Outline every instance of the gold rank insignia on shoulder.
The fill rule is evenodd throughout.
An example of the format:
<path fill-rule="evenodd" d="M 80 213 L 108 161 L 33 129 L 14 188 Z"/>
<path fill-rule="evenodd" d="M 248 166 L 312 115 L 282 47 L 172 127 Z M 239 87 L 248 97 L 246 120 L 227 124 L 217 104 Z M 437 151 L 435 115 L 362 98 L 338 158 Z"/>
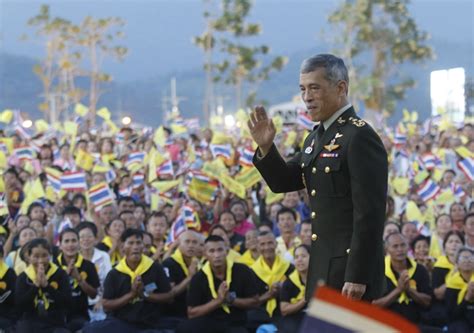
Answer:
<path fill-rule="evenodd" d="M 366 125 L 365 121 L 360 119 L 352 119 L 352 124 L 358 127 L 362 127 Z"/>
<path fill-rule="evenodd" d="M 347 121 L 341 117 L 340 116 L 337 120 L 338 123 L 342 125 L 343 124 Z"/>

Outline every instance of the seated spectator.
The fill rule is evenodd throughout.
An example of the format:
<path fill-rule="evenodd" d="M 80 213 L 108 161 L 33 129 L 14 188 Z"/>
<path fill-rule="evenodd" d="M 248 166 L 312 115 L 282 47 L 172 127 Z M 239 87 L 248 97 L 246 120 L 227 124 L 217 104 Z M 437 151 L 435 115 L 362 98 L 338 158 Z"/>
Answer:
<path fill-rule="evenodd" d="M 474 212 L 470 212 L 472 213 L 467 214 L 465 218 L 464 227 L 465 242 L 465 246 L 471 249 L 472 250 L 474 250 Z"/>
<path fill-rule="evenodd" d="M 187 230 L 180 234 L 178 240 L 179 244 L 172 256 L 163 261 L 163 266 L 171 284 L 174 297 L 173 304 L 166 307 L 165 312 L 167 316 L 178 318 L 187 318 L 186 292 L 193 276 L 195 275 L 198 270 L 199 261 L 196 257 L 196 255 L 199 239 L 198 235 L 195 231 Z"/>
<path fill-rule="evenodd" d="M 228 257 L 233 261 L 234 261 L 238 260 L 241 256 L 241 254 L 234 250 L 230 247 L 230 241 L 227 235 L 227 233 L 223 226 L 219 224 L 216 224 L 211 227 L 209 231 L 209 235 L 215 235 L 221 237 L 224 241 L 229 250 L 227 253 Z"/>
<path fill-rule="evenodd" d="M 172 300 L 171 288 L 162 266 L 158 263 L 143 255 L 143 231 L 136 229 L 126 229 L 121 236 L 121 241 L 123 245 L 124 257 L 109 273 L 104 283 L 103 308 L 108 315 L 106 320 L 94 322 L 84 327 L 83 332 L 100 332 L 107 331 L 117 333 L 139 332 L 143 330 L 159 328 L 162 309 L 158 304 L 165 303 Z"/>
<path fill-rule="evenodd" d="M 387 236 L 392 233 L 400 233 L 401 231 L 400 227 L 397 223 L 393 222 L 386 222 L 384 228 L 383 235 L 383 239 L 386 239 Z"/>
<path fill-rule="evenodd" d="M 450 319 L 449 332 L 466 333 L 474 331 L 474 251 L 465 247 L 459 249 L 456 258 L 456 264 L 457 270 L 447 278 L 446 285 L 447 287 L 445 297 Z"/>
<path fill-rule="evenodd" d="M 420 323 L 421 316 L 421 312 L 430 306 L 432 290 L 430 286 L 428 273 L 424 266 L 418 264 L 407 256 L 408 252 L 408 245 L 404 236 L 398 233 L 393 233 L 388 235 L 385 241 L 386 248 L 388 255 L 385 259 L 385 274 L 387 285 L 387 289 L 385 295 L 381 298 L 373 301 L 374 304 L 387 308 L 399 314 L 415 323 Z"/>
<path fill-rule="evenodd" d="M 120 249 L 120 239 L 121 235 L 125 229 L 125 222 L 120 219 L 115 219 L 108 224 L 107 225 L 105 231 L 106 235 L 103 239 L 102 242 L 97 245 L 97 249 L 107 252 L 109 255 L 112 266 L 116 265 L 122 257 Z"/>
<path fill-rule="evenodd" d="M 301 222 L 300 228 L 299 237 L 303 245 L 304 244 L 310 246 L 311 246 L 311 242 L 312 230 L 311 220 L 307 219 Z"/>
<path fill-rule="evenodd" d="M 289 262 L 293 262 L 293 250 L 302 243 L 296 232 L 296 221 L 297 215 L 293 210 L 289 208 L 284 207 L 277 213 L 277 221 L 281 236 L 276 238 L 277 246 L 277 254 L 282 257 Z M 297 193 L 296 191 L 291 193 Z"/>
<path fill-rule="evenodd" d="M 8 266 L 14 270 L 17 276 L 23 272 L 27 268 L 27 263 L 23 259 L 21 255 L 24 246 L 30 241 L 37 237 L 36 231 L 30 227 L 24 227 L 19 233 L 19 248 L 16 250 L 9 253 L 5 261 Z"/>
<path fill-rule="evenodd" d="M 282 318 L 278 324 L 278 332 L 287 333 L 298 332 L 301 324 L 303 320 L 307 303 L 305 299 L 305 285 L 306 285 L 310 254 L 310 246 L 303 244 L 295 247 L 295 269 L 283 283 L 280 293 L 280 309 L 282 316 Z"/>
<path fill-rule="evenodd" d="M 253 311 L 249 314 L 250 328 L 256 328 L 259 324 L 269 323 L 276 320 L 280 317 L 279 302 L 279 294 L 282 282 L 291 274 L 294 268 L 289 262 L 277 255 L 276 250 L 276 241 L 273 233 L 261 233 L 258 237 L 258 248 L 260 256 L 251 268 L 257 276 L 256 283 L 259 296 L 259 308 Z"/>
<path fill-rule="evenodd" d="M 77 230 L 79 234 L 80 252 L 84 258 L 92 262 L 96 268 L 100 284 L 98 291 L 98 295 L 94 298 L 89 298 L 88 302 L 89 306 L 89 314 L 92 320 L 105 318 L 105 314 L 102 310 L 102 304 L 101 302 L 103 290 L 103 284 L 108 273 L 112 269 L 109 254 L 94 247 L 97 242 L 97 235 L 98 231 L 96 225 L 90 222 L 83 222 L 78 226 Z"/>
<path fill-rule="evenodd" d="M 407 244 L 412 244 L 413 240 L 417 237 L 419 233 L 418 232 L 417 224 L 413 222 L 407 222 L 402 225 L 401 230 L 401 234 L 403 235 L 407 242 Z M 413 253 L 411 248 L 408 248 L 408 256 L 412 258 L 414 257 Z"/>
<path fill-rule="evenodd" d="M 8 332 L 15 325 L 18 315 L 15 305 L 15 293 L 16 275 L 12 268 L 8 267 L 4 261 L 3 244 L 0 244 L 0 331 Z"/>
<path fill-rule="evenodd" d="M 245 252 L 245 248 L 244 244 L 245 240 L 245 237 L 239 234 L 235 233 L 236 221 L 234 214 L 230 211 L 223 211 L 219 216 L 218 223 L 223 226 L 226 232 L 230 242 L 230 248 L 237 252 L 241 253 L 241 254 Z"/>
<path fill-rule="evenodd" d="M 165 246 L 166 238 L 168 227 L 168 222 L 167 218 L 165 214 L 161 212 L 153 212 L 150 216 L 146 222 L 146 230 L 152 235 L 153 239 L 153 245 L 158 253 L 156 256 L 163 260 L 163 255 Z"/>
<path fill-rule="evenodd" d="M 429 256 L 430 240 L 427 236 L 419 235 L 412 241 L 411 245 L 411 249 L 414 256 L 414 260 L 419 264 L 425 267 L 430 274 L 432 270 L 434 263 L 434 258 L 430 257 Z"/>
<path fill-rule="evenodd" d="M 140 229 L 141 231 L 141 227 L 138 223 L 138 221 L 136 218 L 132 210 L 124 210 L 119 213 L 119 219 L 123 220 L 125 223 L 125 227 L 127 228 L 136 229 Z"/>
<path fill-rule="evenodd" d="M 245 238 L 245 246 L 246 250 L 243 254 L 237 261 L 237 262 L 242 263 L 250 267 L 253 265 L 260 255 L 258 251 L 257 237 L 258 233 L 256 230 L 250 230 L 246 233 Z"/>
<path fill-rule="evenodd" d="M 29 262 L 29 264 L 25 271 L 19 275 L 16 282 L 15 299 L 18 310 L 21 314 L 20 320 L 17 323 L 17 333 L 43 332 L 46 333 L 52 332 L 56 333 L 67 332 L 65 325 L 66 321 L 66 312 L 68 307 L 71 303 L 71 291 L 67 274 L 55 264 L 50 261 L 51 257 L 51 249 L 46 239 L 37 238 L 29 242 L 26 250 Z"/>
<path fill-rule="evenodd" d="M 95 266 L 89 260 L 85 259 L 79 252 L 79 235 L 75 229 L 64 229 L 59 236 L 60 252 L 55 263 L 62 268 L 69 275 L 69 281 L 72 293 L 72 300 L 68 307 L 67 318 L 67 328 L 74 332 L 81 329 L 90 318 L 88 312 L 88 298 L 95 298 L 97 295 L 97 290 L 100 285 L 99 278 Z"/>
<path fill-rule="evenodd" d="M 451 217 L 446 214 L 442 214 L 436 217 L 435 224 L 435 229 L 432 233 L 431 237 L 430 250 L 429 255 L 436 259 L 440 256 L 444 255 L 443 242 L 445 238 L 447 233 L 451 230 L 452 226 Z"/>
<path fill-rule="evenodd" d="M 228 248 L 222 237 L 211 235 L 205 241 L 205 254 L 207 261 L 203 267 L 192 279 L 189 288 L 187 301 L 188 307 L 188 320 L 179 325 L 177 332 L 190 333 L 197 332 L 247 332 L 245 325 L 247 317 L 246 310 L 257 305 L 257 292 L 255 288 L 255 277 L 251 270 L 245 265 L 233 262 L 227 255 Z"/>
<path fill-rule="evenodd" d="M 249 214 L 247 203 L 243 200 L 235 200 L 230 203 L 230 210 L 234 215 L 236 219 L 236 226 L 234 232 L 244 237 L 248 230 L 255 229 L 255 225 L 248 220 Z"/>

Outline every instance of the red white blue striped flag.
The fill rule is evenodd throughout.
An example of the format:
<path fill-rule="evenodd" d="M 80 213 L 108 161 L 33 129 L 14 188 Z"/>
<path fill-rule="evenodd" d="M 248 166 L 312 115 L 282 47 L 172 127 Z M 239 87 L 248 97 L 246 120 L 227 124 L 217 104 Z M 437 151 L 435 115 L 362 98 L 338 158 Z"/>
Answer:
<path fill-rule="evenodd" d="M 459 168 L 465 175 L 470 181 L 474 181 L 474 159 L 468 157 L 458 162 L 457 164 Z"/>
<path fill-rule="evenodd" d="M 62 190 L 73 191 L 80 191 L 87 190 L 87 186 L 86 177 L 85 173 L 81 171 L 75 172 L 67 171 L 62 174 L 61 179 L 61 188 Z"/>
<path fill-rule="evenodd" d="M 305 129 L 310 130 L 312 130 L 316 124 L 316 123 L 312 121 L 310 117 L 304 112 L 300 112 L 297 116 L 297 124 Z"/>
<path fill-rule="evenodd" d="M 429 177 L 421 186 L 418 190 L 417 193 L 424 202 L 426 202 L 430 200 L 435 198 L 439 193 L 441 190 L 440 186 L 433 181 Z"/>
<path fill-rule="evenodd" d="M 114 199 L 114 197 L 113 193 L 109 187 L 106 183 L 101 183 L 92 187 L 88 192 L 90 202 L 94 205 L 94 207 L 95 211 L 99 211 L 102 207 L 107 205 L 113 203 Z"/>

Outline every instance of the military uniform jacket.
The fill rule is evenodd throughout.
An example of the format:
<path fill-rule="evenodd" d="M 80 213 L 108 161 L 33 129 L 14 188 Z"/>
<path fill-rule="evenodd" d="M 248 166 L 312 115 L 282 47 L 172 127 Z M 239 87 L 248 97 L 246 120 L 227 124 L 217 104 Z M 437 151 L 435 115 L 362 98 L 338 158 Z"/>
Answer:
<path fill-rule="evenodd" d="M 379 137 L 372 128 L 357 116 L 352 106 L 335 120 L 318 141 L 317 126 L 305 140 L 303 150 L 290 160 L 285 162 L 274 145 L 265 157 L 259 158 L 259 150 L 254 157 L 254 163 L 273 192 L 277 193 L 295 191 L 306 187 L 310 198 L 312 229 L 312 242 L 306 296 L 308 300 L 312 295 L 316 282 L 323 280 L 331 287 L 341 290 L 345 282 L 364 284 L 368 287 L 363 299 L 374 299 L 382 296 L 385 285 L 382 236 L 384 223 L 387 188 L 388 164 L 386 151 Z"/>

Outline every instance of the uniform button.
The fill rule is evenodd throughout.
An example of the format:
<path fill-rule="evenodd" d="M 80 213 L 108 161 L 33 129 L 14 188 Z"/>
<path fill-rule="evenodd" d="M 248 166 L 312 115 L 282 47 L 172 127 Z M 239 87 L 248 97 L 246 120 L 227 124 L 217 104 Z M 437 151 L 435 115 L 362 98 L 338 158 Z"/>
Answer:
<path fill-rule="evenodd" d="M 346 248 L 346 253 L 349 254 L 350 252 L 350 248 L 348 248 L 347 250 Z"/>
<path fill-rule="evenodd" d="M 315 174 L 316 174 L 316 170 L 317 171 L 316 167 L 313 167 L 312 169 L 312 173 Z"/>
<path fill-rule="evenodd" d="M 324 173 L 329 173 L 330 171 L 330 167 L 328 166 L 326 166 L 324 170 L 326 172 Z"/>
<path fill-rule="evenodd" d="M 311 241 L 316 241 L 318 237 L 316 234 L 312 234 L 311 238 L 313 240 Z"/>
<path fill-rule="evenodd" d="M 303 163 L 305 162 L 301 163 L 301 168 L 304 168 L 305 164 Z"/>
<path fill-rule="evenodd" d="M 311 213 L 311 218 L 314 219 L 316 218 L 316 213 L 314 212 Z"/>
<path fill-rule="evenodd" d="M 313 189 L 311 192 L 311 196 L 313 196 L 313 198 L 316 194 L 316 191 Z"/>

